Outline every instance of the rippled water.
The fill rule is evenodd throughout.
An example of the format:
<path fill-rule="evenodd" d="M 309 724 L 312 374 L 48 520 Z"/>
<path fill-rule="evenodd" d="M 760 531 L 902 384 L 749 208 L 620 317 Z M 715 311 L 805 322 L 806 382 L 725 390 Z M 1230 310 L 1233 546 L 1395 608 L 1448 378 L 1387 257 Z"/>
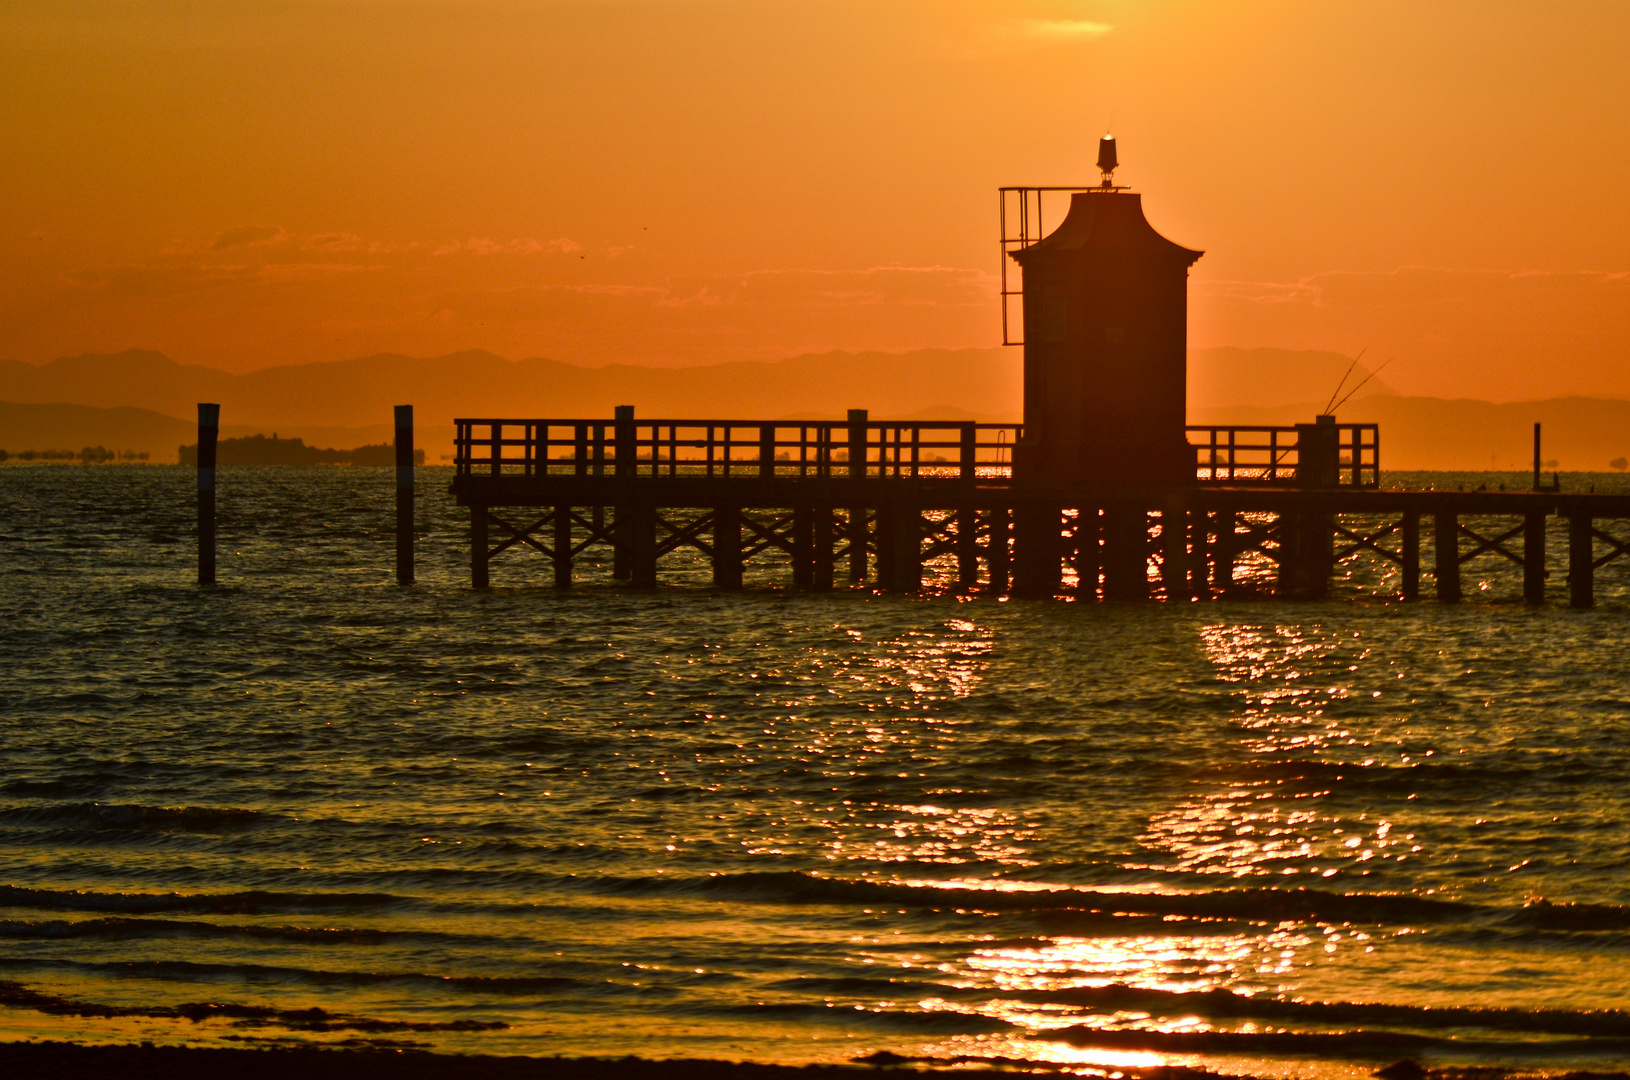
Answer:
<path fill-rule="evenodd" d="M 223 469 L 221 587 L 191 586 L 190 473 L 176 468 L 0 468 L 0 725 L 0 1035 L 205 1042 L 275 1040 L 412 1044 L 454 1051 L 845 1060 L 872 1052 L 1327 1073 L 1395 1058 L 1573 1067 L 1630 1063 L 1629 567 L 1604 566 L 1594 611 L 1521 607 L 1516 568 L 1489 567 L 1469 603 L 1403 605 L 1373 595 L 1361 569 L 1325 604 L 1249 602 L 1130 606 L 791 592 L 772 567 L 743 595 L 711 592 L 703 565 L 664 567 L 665 589 L 644 595 L 608 583 L 603 567 L 569 595 L 531 586 L 469 591 L 465 539 L 438 470 L 424 471 L 419 585 L 393 585 L 389 471 Z M 540 562 L 496 561 L 496 583 L 548 582 Z"/>

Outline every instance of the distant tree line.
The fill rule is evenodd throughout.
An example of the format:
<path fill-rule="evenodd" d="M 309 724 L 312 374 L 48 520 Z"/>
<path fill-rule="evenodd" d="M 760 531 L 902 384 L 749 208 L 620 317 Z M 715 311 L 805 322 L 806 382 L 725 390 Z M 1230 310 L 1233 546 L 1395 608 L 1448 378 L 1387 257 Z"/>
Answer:
<path fill-rule="evenodd" d="M 217 462 L 221 465 L 394 465 L 396 461 L 395 446 L 388 444 L 372 444 L 348 450 L 318 448 L 305 445 L 301 438 L 280 439 L 275 433 L 269 437 L 259 434 L 244 437 L 221 439 L 217 445 Z M 179 447 L 179 460 L 181 465 L 197 465 L 197 444 L 190 444 Z M 425 459 L 424 450 L 418 449 L 414 453 L 415 465 L 422 465 Z"/>
<path fill-rule="evenodd" d="M 11 452 L 0 449 L 0 462 L 14 460 L 27 462 L 40 461 L 77 461 L 89 464 L 99 464 L 117 461 L 148 461 L 150 452 L 129 450 L 117 451 L 98 445 L 93 447 L 85 447 L 76 453 L 70 450 L 26 450 Z"/>

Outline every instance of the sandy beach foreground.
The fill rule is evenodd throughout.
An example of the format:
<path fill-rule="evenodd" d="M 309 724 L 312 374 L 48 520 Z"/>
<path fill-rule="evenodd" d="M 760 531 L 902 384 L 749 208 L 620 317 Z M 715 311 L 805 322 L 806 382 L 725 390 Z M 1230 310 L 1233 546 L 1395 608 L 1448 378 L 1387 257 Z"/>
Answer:
<path fill-rule="evenodd" d="M 144 1045 L 83 1046 L 70 1042 L 0 1042 L 0 1076 L 13 1080 L 69 1080 L 116 1077 L 125 1080 L 185 1080 L 227 1077 L 245 1080 L 431 1080 L 703 1080 L 847 1080 L 882 1073 L 964 1071 L 970 1066 L 983 1071 L 1080 1074 L 1119 1080 L 1252 1080 L 1199 1069 L 1176 1067 L 1130 1068 L 1107 1073 L 1095 1069 L 1081 1070 L 1043 1062 L 902 1058 L 884 1053 L 852 1065 L 785 1066 L 700 1059 L 654 1060 L 631 1057 L 612 1059 L 557 1057 L 542 1058 L 436 1054 L 419 1051 L 285 1047 L 258 1049 L 193 1048 Z M 1519 1072 L 1497 1067 L 1426 1069 L 1404 1060 L 1375 1073 L 1385 1080 L 1511 1080 L 1543 1076 L 1550 1080 L 1630 1080 L 1630 1073 L 1577 1071 L 1549 1073 Z"/>

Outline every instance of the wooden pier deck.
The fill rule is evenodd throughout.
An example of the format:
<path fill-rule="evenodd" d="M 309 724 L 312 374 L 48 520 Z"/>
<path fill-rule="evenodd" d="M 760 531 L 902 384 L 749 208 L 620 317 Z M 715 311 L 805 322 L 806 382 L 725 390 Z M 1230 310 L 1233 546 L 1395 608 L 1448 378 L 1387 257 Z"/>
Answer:
<path fill-rule="evenodd" d="M 1546 597 L 1546 533 L 1553 518 L 1567 521 L 1567 595 L 1571 606 L 1592 606 L 1596 569 L 1630 552 L 1630 496 L 1533 491 L 1409 491 L 1380 489 L 1378 433 L 1373 425 L 1335 425 L 1313 453 L 1309 425 L 1294 427 L 1190 427 L 1197 477 L 1192 485 L 1160 488 L 1030 482 L 1013 476 L 1011 454 L 1023 430 L 1016 425 L 879 422 L 856 410 L 844 421 L 637 420 L 622 408 L 615 419 L 458 419 L 453 493 L 471 511 L 471 576 L 476 588 L 489 586 L 494 557 L 529 550 L 550 562 L 556 587 L 571 587 L 575 564 L 593 547 L 611 553 L 615 576 L 646 589 L 657 585 L 662 556 L 689 547 L 709 559 L 716 587 L 740 589 L 745 565 L 771 551 L 786 556 L 794 586 L 814 590 L 861 584 L 903 592 L 922 588 L 924 562 L 950 556 L 959 590 L 1020 597 L 1195 600 L 1238 594 L 1242 559 L 1273 566 L 1272 596 L 1322 598 L 1339 566 L 1355 559 L 1377 560 L 1396 568 L 1401 598 L 1420 598 L 1425 549 L 1437 599 L 1461 599 L 1463 567 L 1475 559 L 1506 559 L 1523 568 L 1523 599 L 1542 604 Z"/>

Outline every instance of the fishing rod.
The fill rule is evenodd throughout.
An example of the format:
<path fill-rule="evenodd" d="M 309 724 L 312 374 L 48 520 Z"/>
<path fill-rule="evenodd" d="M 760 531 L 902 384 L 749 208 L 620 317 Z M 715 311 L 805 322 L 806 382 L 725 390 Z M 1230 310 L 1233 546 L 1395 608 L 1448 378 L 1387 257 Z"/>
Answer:
<path fill-rule="evenodd" d="M 1358 383 L 1348 394 L 1335 404 L 1335 408 L 1339 408 L 1370 380 L 1374 378 L 1377 374 L 1391 363 L 1393 358 L 1390 358 L 1374 370 L 1363 380 Z"/>
<path fill-rule="evenodd" d="M 1354 358 L 1333 392 L 1322 414 L 1329 414 L 1336 397 L 1364 354 L 1368 350 L 1366 345 Z"/>

